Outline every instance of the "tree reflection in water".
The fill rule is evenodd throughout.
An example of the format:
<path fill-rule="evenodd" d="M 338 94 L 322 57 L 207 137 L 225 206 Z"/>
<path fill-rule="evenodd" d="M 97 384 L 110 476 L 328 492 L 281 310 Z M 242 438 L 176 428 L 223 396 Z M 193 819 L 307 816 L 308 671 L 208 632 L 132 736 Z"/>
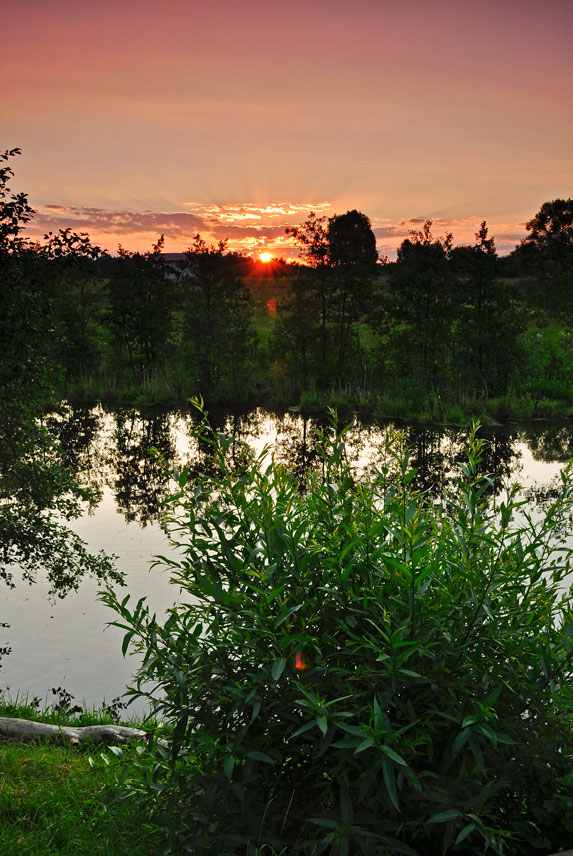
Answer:
<path fill-rule="evenodd" d="M 111 447 L 112 456 L 110 463 L 115 473 L 114 482 L 114 493 L 118 507 L 123 513 L 127 521 L 138 520 L 143 527 L 148 522 L 157 518 L 161 502 L 168 493 L 170 477 L 165 467 L 151 450 L 156 449 L 166 460 L 175 464 L 175 448 L 168 411 L 150 411 L 143 413 L 134 409 L 116 411 L 114 418 L 115 427 L 114 436 L 115 442 Z"/>
<path fill-rule="evenodd" d="M 101 491 L 105 487 L 111 489 L 118 509 L 128 521 L 137 521 L 143 525 L 158 518 L 162 501 L 173 488 L 164 464 L 149 451 L 156 448 L 172 467 L 189 466 L 191 479 L 216 467 L 210 444 L 196 434 L 200 415 L 193 409 L 182 411 L 131 408 L 77 407 L 66 404 L 46 418 L 72 464 L 84 472 L 86 484 Z M 273 412 L 257 407 L 247 412 L 230 413 L 219 409 L 208 413 L 212 429 L 233 438 L 228 453 L 232 466 L 239 470 L 245 465 L 244 443 L 259 453 L 268 445 L 275 459 L 294 473 L 305 491 L 309 472 L 319 471 L 322 465 L 319 449 L 321 431 L 333 432 L 332 424 L 326 415 L 305 415 L 295 412 Z M 482 470 L 493 478 L 496 491 L 517 475 L 522 449 L 528 446 L 536 460 L 548 462 L 567 461 L 573 454 L 573 438 L 563 425 L 534 425 L 484 428 L 481 433 L 487 439 Z M 419 490 L 439 494 L 458 477 L 469 429 L 418 424 L 402 426 L 405 442 L 411 449 L 411 463 L 417 468 L 416 485 Z M 340 419 L 340 425 L 349 425 L 345 438 L 345 456 L 360 474 L 369 475 L 384 459 L 384 442 L 389 423 L 352 416 Z M 532 487 L 530 494 L 533 504 L 541 504 L 555 492 L 545 484 Z"/>
<path fill-rule="evenodd" d="M 102 451 L 103 413 L 101 407 L 90 408 L 73 406 L 63 401 L 59 408 L 46 416 L 45 421 L 46 427 L 57 441 L 64 452 L 64 462 L 80 475 L 82 484 L 90 488 L 93 493 L 90 503 L 91 508 L 97 504 L 101 495 L 105 470 Z"/>

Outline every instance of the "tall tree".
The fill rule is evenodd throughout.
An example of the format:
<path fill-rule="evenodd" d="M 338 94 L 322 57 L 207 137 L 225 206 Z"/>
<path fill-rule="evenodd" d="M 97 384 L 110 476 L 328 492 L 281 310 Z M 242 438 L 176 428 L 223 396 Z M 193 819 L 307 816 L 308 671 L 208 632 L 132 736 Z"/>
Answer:
<path fill-rule="evenodd" d="M 551 315 L 556 305 L 562 315 L 570 318 L 571 310 L 569 294 L 573 280 L 573 199 L 557 199 L 543 204 L 537 213 L 525 226 L 529 234 L 513 252 L 509 261 L 510 269 L 524 279 L 533 277 L 537 280 L 536 293 L 531 296 L 543 310 L 547 307 Z"/>
<path fill-rule="evenodd" d="M 306 269 L 300 270 L 293 284 L 294 299 L 289 309 L 289 319 L 295 344 L 300 350 L 303 385 L 307 386 L 309 378 L 309 354 L 314 350 L 318 351 L 318 364 L 316 368 L 316 378 L 323 389 L 327 386 L 331 361 L 329 328 L 330 314 L 332 310 L 331 297 L 333 283 L 329 257 L 329 243 L 325 217 L 318 217 L 311 211 L 308 218 L 298 227 L 286 227 L 286 234 L 293 237 L 299 249 L 300 258 L 305 262 Z M 315 347 L 318 332 L 318 348 Z M 318 318 L 319 332 L 316 328 Z"/>
<path fill-rule="evenodd" d="M 448 260 L 452 247 L 453 236 L 450 232 L 443 238 L 434 238 L 431 231 L 432 221 L 427 219 L 421 231 L 412 230 L 410 238 L 404 240 L 398 249 L 397 260 L 391 279 L 391 304 L 389 316 L 393 322 L 398 321 L 406 337 L 410 352 L 409 376 L 422 385 L 423 392 L 427 392 L 444 378 L 444 368 L 450 362 L 449 319 L 451 300 Z M 403 343 L 396 340 L 395 345 L 402 349 Z"/>
<path fill-rule="evenodd" d="M 60 521 L 79 515 L 82 501 L 93 497 L 67 463 L 58 444 L 41 421 L 47 403 L 57 388 L 58 366 L 54 359 L 57 332 L 50 313 L 49 262 L 39 246 L 28 244 L 21 233 L 34 212 L 25 193 L 14 194 L 9 187 L 13 174 L 9 160 L 21 152 L 18 148 L 0 154 L 0 162 L 7 164 L 0 169 L 0 339 L 2 343 L 2 359 L 0 363 L 0 578 L 12 585 L 15 566 L 19 566 L 25 579 L 32 582 L 39 571 L 47 573 L 51 591 L 60 595 L 77 586 L 83 573 L 120 580 L 107 558 L 88 554 L 82 541 Z"/>
<path fill-rule="evenodd" d="M 456 342 L 456 363 L 460 370 L 453 373 L 470 384 L 472 394 L 478 390 L 488 393 L 493 375 L 492 369 L 495 364 L 494 345 L 497 325 L 494 313 L 501 310 L 495 282 L 497 267 L 497 257 L 494 238 L 489 238 L 486 222 L 484 220 L 475 236 L 475 244 L 457 247 L 451 251 L 450 258 L 453 272 L 457 279 L 456 289 L 460 298 L 456 302 L 455 336 Z"/>
<path fill-rule="evenodd" d="M 249 379 L 249 363 L 254 351 L 254 338 L 250 325 L 251 309 L 249 292 L 235 273 L 236 257 L 226 254 L 226 244 L 223 240 L 216 246 L 210 246 L 197 234 L 187 254 L 181 274 L 182 339 L 181 348 L 194 392 L 210 399 L 244 399 L 248 391 Z"/>
<path fill-rule="evenodd" d="M 568 256 L 573 250 L 573 199 L 558 199 L 544 203 L 536 214 L 525 226 L 529 234 L 522 243 L 527 246 L 534 246 L 546 258 L 559 260 L 565 252 Z"/>
<path fill-rule="evenodd" d="M 148 253 L 129 252 L 120 246 L 118 257 L 112 261 L 112 275 L 109 280 L 110 321 L 116 344 L 125 355 L 135 376 L 145 376 L 148 371 L 157 368 L 165 358 L 168 346 L 175 292 L 173 277 L 169 277 L 163 252 L 164 240 L 162 235 Z"/>
<path fill-rule="evenodd" d="M 93 244 L 87 235 L 73 233 L 70 228 L 46 235 L 45 243 L 38 250 L 48 263 L 44 275 L 49 282 L 51 290 L 52 313 L 57 332 L 57 339 L 55 357 L 62 368 L 66 384 L 93 371 L 102 361 L 106 338 L 105 317 L 105 284 L 95 265 L 95 261 L 103 255 L 99 246 Z"/>
<path fill-rule="evenodd" d="M 339 382 L 343 380 L 344 369 L 348 354 L 353 327 L 364 319 L 369 304 L 378 256 L 375 237 L 368 217 L 355 209 L 340 215 L 335 215 L 329 219 L 327 232 L 328 248 L 328 261 L 332 271 L 335 285 L 334 296 L 334 312 L 338 330 L 336 375 Z"/>

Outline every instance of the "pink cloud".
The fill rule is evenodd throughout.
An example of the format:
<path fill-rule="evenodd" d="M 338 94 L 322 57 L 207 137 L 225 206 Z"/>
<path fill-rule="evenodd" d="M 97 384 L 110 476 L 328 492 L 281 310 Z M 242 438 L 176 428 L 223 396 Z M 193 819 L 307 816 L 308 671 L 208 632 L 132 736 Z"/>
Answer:
<path fill-rule="evenodd" d="M 189 247 L 198 231 L 207 242 L 226 240 L 228 249 L 253 255 L 264 249 L 290 259 L 298 257 L 298 250 L 293 239 L 285 234 L 286 227 L 303 223 L 312 210 L 320 216 L 332 216 L 333 208 L 330 202 L 301 203 L 275 202 L 259 205 L 254 203 L 212 204 L 186 203 L 187 211 L 133 211 L 49 204 L 39 208 L 28 229 L 30 237 L 39 238 L 48 232 L 66 228 L 88 233 L 94 242 L 114 253 L 120 243 L 133 250 L 148 250 L 161 234 L 165 235 L 167 252 L 183 252 Z M 437 238 L 453 231 L 455 244 L 473 244 L 483 217 L 473 216 L 464 218 L 416 217 L 396 220 L 373 218 L 372 225 L 381 254 L 393 259 L 399 245 L 428 219 L 432 219 L 432 232 Z M 525 234 L 524 223 L 504 223 L 488 222 L 489 234 L 495 238 L 498 251 L 503 254 L 512 250 Z"/>
<path fill-rule="evenodd" d="M 180 237 L 205 228 L 205 221 L 197 215 L 185 212 L 150 212 L 112 211 L 90 207 L 60 206 L 48 205 L 38 210 L 31 227 L 36 233 L 40 230 L 51 231 L 68 227 L 78 231 L 84 231 L 107 234 L 122 234 L 129 235 L 141 233 L 151 233 L 164 232 L 171 237 Z"/>
<path fill-rule="evenodd" d="M 28 229 L 29 237 L 40 238 L 47 232 L 68 228 L 78 232 L 87 232 L 94 242 L 111 252 L 115 252 L 119 243 L 125 244 L 128 249 L 147 250 L 162 233 L 166 238 L 165 251 L 185 251 L 199 232 L 207 242 L 228 241 L 228 250 L 250 254 L 265 248 L 277 255 L 295 258 L 298 252 L 293 240 L 284 234 L 287 226 L 297 225 L 307 217 L 311 210 L 317 213 L 333 213 L 329 202 L 297 204 L 285 202 L 272 202 L 261 205 L 253 203 L 216 205 L 185 203 L 190 210 L 170 212 L 111 210 L 95 207 L 48 204 L 39 208 Z"/>

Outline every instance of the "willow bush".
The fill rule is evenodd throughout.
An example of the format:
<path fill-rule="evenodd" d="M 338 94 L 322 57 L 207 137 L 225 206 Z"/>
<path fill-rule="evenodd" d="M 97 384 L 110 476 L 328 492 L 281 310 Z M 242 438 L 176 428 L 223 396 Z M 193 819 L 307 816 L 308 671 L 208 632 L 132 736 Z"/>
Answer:
<path fill-rule="evenodd" d="M 546 853 L 568 846 L 573 838 L 572 709 L 571 676 L 573 626 L 568 581 L 572 548 L 561 544 L 571 511 L 569 468 L 562 473 L 562 495 L 539 522 L 529 517 L 517 485 L 508 489 L 503 501 L 494 499 L 491 482 L 480 468 L 484 443 L 472 430 L 458 480 L 440 500 L 418 492 L 402 434 L 390 431 L 383 460 L 371 480 L 359 481 L 344 456 L 344 431 L 326 431 L 322 437 L 322 472 L 310 476 L 306 490 L 267 454 L 245 453 L 240 468 L 228 466 L 230 441 L 203 424 L 216 466 L 207 477 L 190 481 L 185 470 L 177 475 L 179 488 L 168 504 L 171 535 L 179 559 L 161 559 L 181 595 L 162 624 L 142 600 L 133 606 L 108 591 L 104 599 L 117 611 L 116 625 L 125 629 L 124 652 L 133 645 L 144 654 L 130 694 L 150 699 L 154 715 L 166 723 L 167 743 L 157 743 L 128 770 L 129 787 L 145 795 L 151 810 L 171 829 L 174 851 L 198 854 L 515 854 Z"/>

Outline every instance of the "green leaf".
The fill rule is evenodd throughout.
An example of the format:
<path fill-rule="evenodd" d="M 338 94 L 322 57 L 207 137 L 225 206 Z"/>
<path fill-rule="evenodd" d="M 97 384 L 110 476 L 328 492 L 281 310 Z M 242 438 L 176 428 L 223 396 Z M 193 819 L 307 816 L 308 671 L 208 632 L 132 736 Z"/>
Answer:
<path fill-rule="evenodd" d="M 292 739 L 311 729 L 315 727 L 316 723 L 314 720 L 301 726 L 297 729 L 293 733 L 289 738 Z"/>
<path fill-rule="evenodd" d="M 456 757 L 459 753 L 469 738 L 471 734 L 470 730 L 466 728 L 458 733 L 454 741 L 453 748 L 453 756 Z"/>
<path fill-rule="evenodd" d="M 404 668 L 399 668 L 398 673 L 406 675 L 406 676 L 425 680 L 422 675 L 421 675 L 417 672 Z"/>
<path fill-rule="evenodd" d="M 283 657 L 276 660 L 272 668 L 272 676 L 275 681 L 278 681 L 282 674 L 286 666 L 287 660 Z"/>
<path fill-rule="evenodd" d="M 432 816 L 428 821 L 428 823 L 438 823 L 447 822 L 458 818 L 462 816 L 460 810 L 450 809 L 443 812 L 438 813 Z"/>
<path fill-rule="evenodd" d="M 417 467 L 410 470 L 403 476 L 403 485 L 406 486 L 413 480 L 416 475 L 418 471 Z"/>
<path fill-rule="evenodd" d="M 454 843 L 456 844 L 460 843 L 467 838 L 476 827 L 476 823 L 470 823 L 465 826 L 461 831 L 457 837 Z"/>
<path fill-rule="evenodd" d="M 382 760 L 382 769 L 385 786 L 391 801 L 397 811 L 400 811 L 393 769 L 384 757 Z"/>
<path fill-rule="evenodd" d="M 256 760 L 273 765 L 275 764 L 275 760 L 265 753 L 255 750 L 247 753 L 246 757 L 251 759 Z"/>
<path fill-rule="evenodd" d="M 476 730 L 478 731 L 490 740 L 490 741 L 495 747 L 497 744 L 497 735 L 491 727 L 485 723 L 481 723 L 476 726 Z"/>
<path fill-rule="evenodd" d="M 338 561 L 339 565 L 342 566 L 345 558 L 354 545 L 354 540 L 350 539 L 346 544 L 339 554 Z"/>
<path fill-rule="evenodd" d="M 356 737 L 348 736 L 332 744 L 335 748 L 347 749 L 350 748 L 354 748 L 358 746 L 362 742 L 360 737 Z"/>
<path fill-rule="evenodd" d="M 355 750 L 354 754 L 358 754 L 373 746 L 375 741 L 373 737 L 367 737 L 362 740 Z"/>
<path fill-rule="evenodd" d="M 374 718 L 377 728 L 379 723 L 381 723 L 383 718 L 383 713 L 376 695 L 374 695 L 373 702 Z"/>
<path fill-rule="evenodd" d="M 406 761 L 396 752 L 390 747 L 386 745 L 381 745 L 381 749 L 387 756 L 400 765 L 404 766 L 408 766 Z"/>
<path fill-rule="evenodd" d="M 275 623 L 275 626 L 278 627 L 285 621 L 294 613 L 298 611 L 305 604 L 301 603 L 293 607 L 288 608 L 288 609 L 283 611 L 278 617 Z"/>
<path fill-rule="evenodd" d="M 235 764 L 234 756 L 227 755 L 224 760 L 224 771 L 227 778 L 230 782 L 232 780 L 232 776 Z"/>
<path fill-rule="evenodd" d="M 122 654 L 125 658 L 130 642 L 134 635 L 135 631 L 131 630 L 130 632 L 126 633 L 123 639 L 122 644 Z"/>
<path fill-rule="evenodd" d="M 316 719 L 316 724 L 324 736 L 327 731 L 327 718 L 323 715 L 319 715 Z"/>

